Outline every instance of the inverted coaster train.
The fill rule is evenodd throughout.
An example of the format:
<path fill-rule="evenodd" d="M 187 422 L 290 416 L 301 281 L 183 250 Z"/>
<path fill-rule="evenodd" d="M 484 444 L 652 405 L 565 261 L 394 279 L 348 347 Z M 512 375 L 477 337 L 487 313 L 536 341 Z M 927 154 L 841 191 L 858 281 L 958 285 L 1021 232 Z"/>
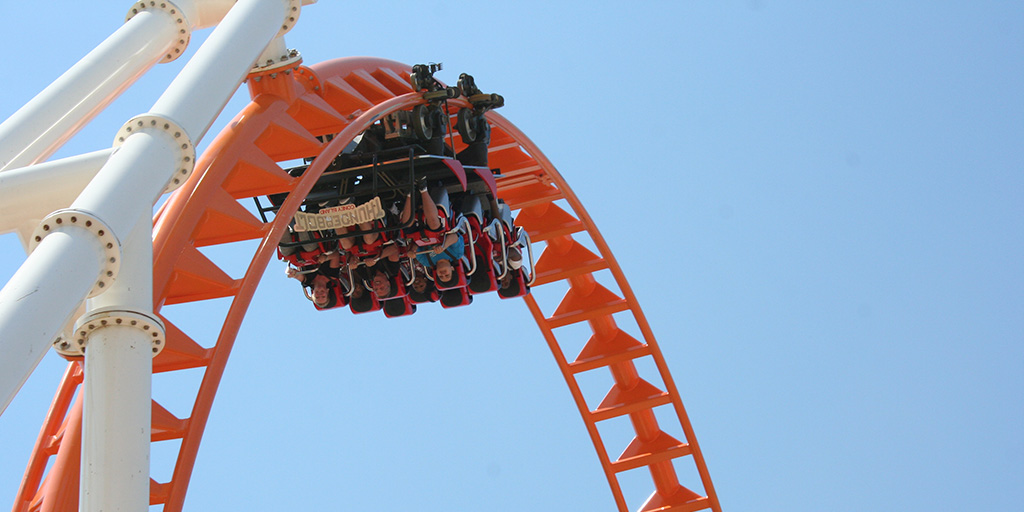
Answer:
<path fill-rule="evenodd" d="M 164 511 L 181 510 L 213 399 L 246 311 L 266 267 L 294 230 L 293 217 L 308 211 L 310 194 L 320 190 L 356 140 L 388 120 L 417 120 L 425 105 L 442 105 L 445 148 L 438 159 L 463 182 L 445 184 L 455 192 L 489 192 L 512 213 L 528 254 L 523 276 L 535 288 L 557 283 L 569 289 L 554 311 L 544 311 L 529 293 L 520 293 L 549 346 L 573 396 L 611 488 L 618 510 L 628 510 L 618 478 L 623 472 L 647 467 L 655 490 L 639 510 L 721 510 L 707 468 L 667 365 L 622 271 L 578 199 L 542 152 L 505 118 L 459 91 L 417 83 L 413 67 L 379 58 L 342 58 L 308 66 L 283 41 L 310 0 L 180 0 L 135 2 L 121 28 L 0 126 L 0 232 L 15 231 L 32 254 L 0 292 L 0 412 L 5 409 L 51 344 L 70 361 L 35 445 L 13 511 L 138 510 L 161 504 Z M 115 137 L 113 148 L 54 161 L 45 161 L 75 132 L 155 63 L 174 60 L 183 53 L 192 30 L 214 25 L 214 31 L 150 110 L 127 121 Z M 159 314 L 163 306 L 217 298 L 232 301 L 216 340 L 195 339 Z M 189 418 L 178 418 L 151 397 L 151 374 L 201 369 L 204 375 Z M 260 239 L 244 276 L 234 279 L 203 255 L 198 248 Z M 196 145 L 243 80 L 253 99 L 199 156 Z M 150 443 L 180 439 L 173 476 L 164 482 L 132 476 L 147 475 Z M 587 403 L 577 381 L 579 374 L 608 369 L 615 383 L 599 403 Z M 489 131 L 483 161 L 456 158 L 473 145 L 463 111 L 481 114 Z M 598 429 L 600 422 L 628 416 L 636 436 L 624 447 L 607 446 Z M 578 355 L 566 357 L 554 329 L 575 324 L 589 325 L 592 335 Z M 686 439 L 676 439 L 663 431 L 653 411 L 671 408 Z M 507 260 L 479 252 L 480 271 L 508 272 Z M 641 331 L 642 341 L 621 330 L 612 315 L 629 315 Z M 694 464 L 700 481 L 680 484 L 674 464 Z M 653 361 L 661 383 L 640 377 L 635 362 Z M 615 286 L 606 288 L 593 275 L 609 270 Z M 471 276 L 463 276 L 461 296 L 471 301 Z M 286 162 L 307 161 L 301 172 L 289 172 Z M 170 196 L 152 219 L 154 203 L 167 192 Z M 49 312 L 38 322 L 20 322 L 43 310 Z M 482 234 L 466 229 L 467 241 Z M 271 215 L 260 204 L 274 204 Z M 62 265 L 70 257 L 80 265 Z"/>

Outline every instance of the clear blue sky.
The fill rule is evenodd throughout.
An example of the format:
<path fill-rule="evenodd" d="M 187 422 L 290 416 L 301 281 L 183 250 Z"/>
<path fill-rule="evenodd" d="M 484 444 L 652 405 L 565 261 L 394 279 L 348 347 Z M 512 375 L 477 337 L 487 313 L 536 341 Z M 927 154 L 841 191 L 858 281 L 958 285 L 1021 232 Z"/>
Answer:
<path fill-rule="evenodd" d="M 1015 2 L 783 2 L 756 0 L 665 2 L 354 2 L 323 0 L 307 8 L 286 41 L 311 63 L 348 55 L 373 55 L 410 63 L 443 61 L 442 80 L 452 83 L 463 70 L 507 99 L 503 113 L 541 147 L 587 206 L 633 286 L 676 378 L 725 511 L 1015 510 L 1024 499 L 1024 195 L 1024 6 Z M 412 318 L 387 321 L 381 316 L 315 312 L 273 261 L 244 324 L 209 420 L 185 510 L 369 509 L 610 511 L 615 508 L 592 446 L 546 345 L 522 304 L 485 297 L 458 311 L 424 307 Z M 4 119 L 119 26 L 130 2 L 0 2 L 0 12 L 11 20 L 0 36 L 7 73 L 0 110 Z M 11 502 L 64 363 L 51 353 L 0 421 L 0 507 Z M 63 150 L 61 156 L 107 147 L 124 120 L 147 110 L 182 63 L 163 64 Z M 13 235 L 0 236 L 0 282 L 5 281 L 25 257 Z M 176 382 L 155 381 L 155 394 L 184 416 L 192 402 L 175 403 Z M 168 458 L 157 449 L 153 454 L 156 479 L 167 480 Z M 245 103 L 244 92 L 229 106 L 204 143 Z M 205 311 L 177 311 L 178 321 L 202 324 Z"/>

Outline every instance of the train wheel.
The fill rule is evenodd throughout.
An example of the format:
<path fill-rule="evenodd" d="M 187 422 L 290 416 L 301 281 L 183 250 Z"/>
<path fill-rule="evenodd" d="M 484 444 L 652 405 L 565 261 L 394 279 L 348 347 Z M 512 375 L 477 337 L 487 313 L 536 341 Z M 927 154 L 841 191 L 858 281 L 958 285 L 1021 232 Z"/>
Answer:
<path fill-rule="evenodd" d="M 432 117 L 429 105 L 418 105 L 413 108 L 411 123 L 415 134 L 418 139 L 422 141 L 429 141 L 433 135 Z"/>
<path fill-rule="evenodd" d="M 464 143 L 468 144 L 476 141 L 478 135 L 473 118 L 472 110 L 468 108 L 462 108 L 458 110 L 456 124 L 456 128 Z"/>

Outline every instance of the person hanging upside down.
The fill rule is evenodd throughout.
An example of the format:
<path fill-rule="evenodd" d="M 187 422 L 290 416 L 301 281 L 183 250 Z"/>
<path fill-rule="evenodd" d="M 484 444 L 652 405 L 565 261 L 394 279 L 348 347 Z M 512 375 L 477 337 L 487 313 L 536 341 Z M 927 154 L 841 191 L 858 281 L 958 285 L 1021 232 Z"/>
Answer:
<path fill-rule="evenodd" d="M 290 266 L 286 270 L 287 277 L 299 280 L 303 287 L 310 289 L 309 296 L 317 309 L 328 309 L 335 306 L 338 300 L 337 291 L 332 292 L 332 288 L 340 287 L 340 256 L 336 251 L 328 254 L 321 254 L 317 256 L 319 266 L 309 272 L 305 272 Z"/>

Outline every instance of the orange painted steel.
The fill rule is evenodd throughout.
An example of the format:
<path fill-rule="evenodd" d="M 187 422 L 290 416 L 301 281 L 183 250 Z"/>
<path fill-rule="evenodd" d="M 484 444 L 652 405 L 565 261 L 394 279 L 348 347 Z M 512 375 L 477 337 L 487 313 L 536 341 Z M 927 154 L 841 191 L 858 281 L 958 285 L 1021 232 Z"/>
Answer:
<path fill-rule="evenodd" d="M 345 58 L 306 67 L 299 65 L 285 73 L 254 75 L 248 81 L 252 102 L 219 134 L 201 158 L 191 179 L 171 196 L 154 218 L 154 302 L 158 314 L 164 306 L 227 297 L 232 301 L 216 340 L 197 340 L 166 318 L 167 346 L 154 360 L 154 373 L 205 369 L 189 418 L 179 418 L 158 402 L 153 401 L 152 442 L 181 440 L 171 480 L 151 483 L 150 502 L 168 512 L 181 510 L 210 409 L 239 328 L 257 286 L 290 219 L 323 171 L 351 140 L 383 115 L 424 103 L 408 82 L 409 65 L 374 58 Z M 655 491 L 641 511 L 721 509 L 679 397 L 653 336 L 625 279 L 586 212 L 561 177 L 533 143 L 501 116 L 488 112 L 493 129 L 489 155 L 491 167 L 500 167 L 499 196 L 518 212 L 517 223 L 525 226 L 534 242 L 548 245 L 536 263 L 537 287 L 567 280 L 570 289 L 554 312 L 545 315 L 531 295 L 524 297 L 559 365 L 595 445 L 619 510 L 628 510 L 616 474 L 645 466 L 650 469 Z M 15 512 L 77 510 L 78 494 L 81 406 L 70 404 L 81 383 L 80 362 L 71 361 L 41 432 L 13 508 Z M 200 252 L 198 248 L 247 240 L 261 240 L 243 276 L 231 277 Z M 611 460 L 596 426 L 600 421 L 628 415 L 638 435 L 615 461 Z M 589 409 L 574 375 L 606 366 L 616 383 L 600 406 Z M 595 333 L 576 360 L 568 363 L 552 331 L 558 326 L 587 322 Z M 273 220 L 264 223 L 238 201 L 284 192 L 290 193 Z M 705 493 L 704 497 L 679 484 L 671 460 L 689 456 L 696 465 Z M 652 408 L 671 404 L 679 419 L 687 441 L 679 442 L 660 430 Z M 641 379 L 632 361 L 642 357 L 653 357 L 666 391 Z M 633 314 L 646 342 L 640 343 L 618 328 L 611 315 L 625 312 Z M 291 177 L 278 162 L 317 156 L 301 177 Z M 610 269 L 623 297 L 599 285 L 592 273 Z M 601 253 L 595 256 L 572 237 L 586 232 Z M 564 198 L 576 217 L 554 203 Z M 451 100 L 453 106 L 468 106 L 463 100 Z M 335 135 L 327 144 L 317 137 Z"/>

